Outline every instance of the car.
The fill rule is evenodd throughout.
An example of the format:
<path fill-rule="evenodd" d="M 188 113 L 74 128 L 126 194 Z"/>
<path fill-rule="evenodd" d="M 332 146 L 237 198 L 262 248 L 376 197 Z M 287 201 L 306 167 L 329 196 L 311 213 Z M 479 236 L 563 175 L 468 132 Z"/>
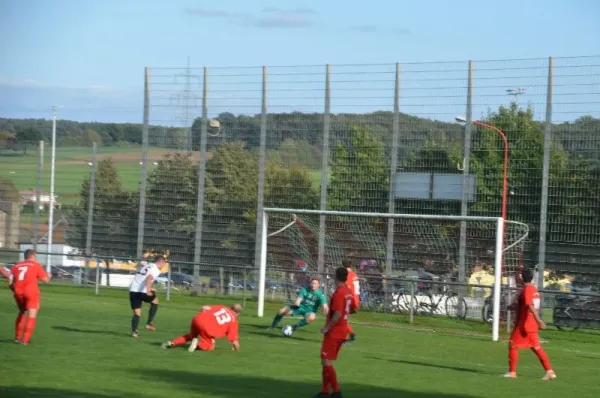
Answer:
<path fill-rule="evenodd" d="M 194 278 L 190 275 L 180 272 L 172 272 L 170 276 L 171 286 L 180 286 L 185 289 L 189 289 L 194 287 L 195 283 Z M 169 276 L 168 273 L 161 273 L 158 278 L 156 282 L 166 286 L 169 280 Z"/>

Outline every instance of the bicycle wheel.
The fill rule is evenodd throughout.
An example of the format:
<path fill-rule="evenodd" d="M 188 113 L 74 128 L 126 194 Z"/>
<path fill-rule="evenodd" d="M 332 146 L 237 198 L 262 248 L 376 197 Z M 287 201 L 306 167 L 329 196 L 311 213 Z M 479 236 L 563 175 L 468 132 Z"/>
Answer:
<path fill-rule="evenodd" d="M 463 296 L 462 301 L 462 307 L 459 312 L 459 304 L 460 302 L 457 294 L 450 294 L 446 299 L 445 304 L 445 308 L 447 316 L 451 318 L 466 319 L 467 314 L 468 310 L 467 303 Z"/>
<path fill-rule="evenodd" d="M 491 302 L 486 301 L 482 309 L 482 317 L 483 321 L 489 324 L 493 323 L 493 307 Z"/>
<path fill-rule="evenodd" d="M 580 319 L 572 317 L 568 310 L 571 308 L 559 307 L 553 307 L 553 323 L 555 327 L 559 330 L 564 331 L 574 331 L 580 328 Z"/>

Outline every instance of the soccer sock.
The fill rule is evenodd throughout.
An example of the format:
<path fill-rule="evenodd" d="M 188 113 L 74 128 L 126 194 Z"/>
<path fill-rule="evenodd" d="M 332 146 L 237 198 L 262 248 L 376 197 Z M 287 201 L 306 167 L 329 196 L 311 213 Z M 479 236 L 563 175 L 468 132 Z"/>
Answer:
<path fill-rule="evenodd" d="M 132 332 L 137 332 L 139 323 L 140 321 L 140 316 L 138 315 L 133 315 L 131 323 L 132 325 Z"/>
<path fill-rule="evenodd" d="M 21 335 L 23 331 L 25 324 L 25 322 L 26 318 L 25 313 L 19 313 L 19 314 L 16 319 L 15 328 L 15 340 L 19 340 L 21 339 Z"/>
<path fill-rule="evenodd" d="M 308 323 L 305 318 L 302 318 L 301 320 L 296 323 L 293 327 L 295 329 L 308 325 Z"/>
<path fill-rule="evenodd" d="M 151 303 L 147 320 L 147 324 L 150 325 L 156 314 L 158 308 L 158 304 L 155 304 Z"/>
<path fill-rule="evenodd" d="M 532 348 L 533 351 L 539 359 L 545 371 L 553 370 L 552 369 L 548 356 L 546 352 L 540 347 L 539 349 Z"/>
<path fill-rule="evenodd" d="M 351 325 L 348 322 L 348 333 L 352 335 L 354 335 L 355 334 L 353 329 Z"/>
<path fill-rule="evenodd" d="M 331 383 L 332 390 L 334 393 L 340 391 L 340 387 L 337 380 L 337 375 L 334 367 L 332 365 L 330 368 L 329 379 L 330 385 Z"/>
<path fill-rule="evenodd" d="M 323 366 L 322 369 L 322 388 L 321 393 L 325 394 L 329 394 L 330 386 L 330 372 L 331 366 Z"/>
<path fill-rule="evenodd" d="M 193 339 L 193 336 L 188 334 L 189 335 L 183 335 L 172 340 L 171 343 L 174 346 L 181 345 Z"/>
<path fill-rule="evenodd" d="M 277 327 L 277 326 L 283 317 L 283 315 L 277 314 L 273 320 L 271 327 L 273 328 Z"/>
<path fill-rule="evenodd" d="M 512 372 L 516 372 L 517 365 L 519 356 L 518 350 L 516 347 L 510 346 L 509 349 L 509 371 Z"/>
<path fill-rule="evenodd" d="M 25 325 L 25 330 L 23 339 L 23 343 L 29 343 L 30 340 L 35 328 L 36 321 L 37 317 L 28 317 L 28 318 Z"/>

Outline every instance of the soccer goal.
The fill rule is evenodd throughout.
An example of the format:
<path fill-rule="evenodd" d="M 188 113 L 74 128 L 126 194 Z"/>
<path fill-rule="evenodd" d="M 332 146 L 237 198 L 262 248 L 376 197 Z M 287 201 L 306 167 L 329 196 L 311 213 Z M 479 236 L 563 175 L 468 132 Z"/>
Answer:
<path fill-rule="evenodd" d="M 326 293 L 330 293 L 334 286 L 333 271 L 342 264 L 342 259 L 350 259 L 362 282 L 364 276 L 376 274 L 383 275 L 388 282 L 387 288 L 380 283 L 360 290 L 373 295 L 384 290 L 395 306 L 392 312 L 402 313 L 401 302 L 406 301 L 406 296 L 396 292 L 388 293 L 391 279 L 401 280 L 410 274 L 419 279 L 425 272 L 430 275 L 457 275 L 462 265 L 464 278 L 468 281 L 475 267 L 482 263 L 493 270 L 493 285 L 487 289 L 489 298 L 486 302 L 492 304 L 492 339 L 497 342 L 501 315 L 501 285 L 510 273 L 521 267 L 523 243 L 529 233 L 526 225 L 494 217 L 419 215 L 309 210 L 303 209 L 265 208 L 263 214 L 260 265 L 258 285 L 258 317 L 264 316 L 264 301 L 291 301 L 299 287 L 307 284 L 311 277 L 318 276 Z M 460 288 L 459 300 L 471 293 L 467 286 Z M 461 224 L 464 239 L 461 251 Z M 481 310 L 476 314 L 481 321 Z"/>

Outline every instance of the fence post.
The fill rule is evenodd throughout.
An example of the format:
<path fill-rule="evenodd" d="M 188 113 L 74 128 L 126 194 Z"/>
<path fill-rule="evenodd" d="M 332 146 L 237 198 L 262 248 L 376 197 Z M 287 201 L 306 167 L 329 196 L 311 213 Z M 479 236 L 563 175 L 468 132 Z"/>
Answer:
<path fill-rule="evenodd" d="M 320 210 L 327 210 L 327 194 L 328 174 L 329 152 L 330 113 L 331 97 L 330 83 L 331 67 L 328 63 L 326 67 L 325 94 L 323 134 L 323 142 L 322 165 L 320 188 L 321 189 L 320 202 Z M 319 222 L 319 230 L 318 253 L 317 267 L 318 275 L 323 276 L 325 272 L 324 267 L 324 262 L 325 258 L 324 254 L 326 223 L 326 216 L 321 214 Z M 328 294 L 327 289 L 327 284 L 324 284 L 326 294 Z"/>
<path fill-rule="evenodd" d="M 472 135 L 471 131 L 472 127 L 472 110 L 474 61 L 469 61 L 468 66 L 467 98 L 466 105 L 466 119 L 464 143 L 464 155 L 463 174 L 462 189 L 461 212 L 461 216 L 468 216 L 468 188 Z M 466 248 L 467 223 L 461 220 L 460 227 L 459 260 L 458 281 L 461 284 L 458 288 L 458 301 L 459 305 L 457 311 L 457 315 L 462 315 L 463 307 L 462 309 L 464 289 L 463 285 L 466 281 Z"/>
<path fill-rule="evenodd" d="M 39 237 L 40 219 L 40 215 L 41 195 L 43 175 L 44 155 L 44 141 L 39 141 L 39 156 L 37 173 L 36 192 L 35 211 L 34 222 L 33 241 L 34 249 L 37 253 L 38 247 Z"/>
<path fill-rule="evenodd" d="M 85 270 L 84 277 L 87 285 L 89 270 L 89 259 L 92 254 L 92 242 L 93 220 L 94 210 L 95 188 L 96 160 L 97 145 L 95 141 L 92 145 L 92 157 L 90 175 L 90 180 L 88 196 L 88 214 L 86 234 L 85 261 Z"/>
<path fill-rule="evenodd" d="M 261 257 L 262 231 L 263 227 L 264 190 L 265 176 L 266 149 L 267 129 L 267 68 L 263 65 L 262 74 L 262 101 L 261 108 L 260 133 L 259 162 L 257 202 L 257 223 L 255 235 L 255 269 L 260 271 Z"/>
<path fill-rule="evenodd" d="M 550 160 L 552 135 L 552 109 L 554 76 L 553 72 L 554 66 L 554 58 L 549 56 L 548 67 L 547 96 L 544 136 L 543 168 L 542 185 L 540 213 L 539 241 L 538 254 L 538 278 L 537 285 L 539 289 L 543 288 L 546 252 L 547 222 L 548 197 L 549 183 Z M 543 305 L 540 308 L 540 316 L 542 315 L 543 309 Z"/>
<path fill-rule="evenodd" d="M 207 130 L 208 118 L 207 106 L 208 96 L 208 68 L 204 66 L 203 79 L 202 116 L 200 136 L 200 162 L 198 172 L 198 193 L 196 215 L 195 245 L 194 248 L 194 266 L 193 273 L 196 284 L 199 282 L 199 272 L 201 256 L 203 220 L 203 215 L 205 195 L 206 163 Z"/>
<path fill-rule="evenodd" d="M 400 64 L 396 62 L 394 101 L 392 132 L 391 164 L 390 171 L 388 213 L 395 214 L 395 193 L 396 187 L 395 176 L 397 169 L 399 133 L 399 110 L 400 76 Z M 394 250 L 394 218 L 390 217 L 388 219 L 387 243 L 386 264 L 386 274 L 388 278 L 391 278 L 393 268 Z M 389 284 L 386 284 L 385 295 L 385 310 L 387 311 L 390 306 L 390 291 Z"/>
<path fill-rule="evenodd" d="M 148 155 L 149 135 L 149 130 L 150 86 L 150 69 L 145 66 L 144 97 L 143 126 L 142 129 L 142 167 L 140 181 L 140 198 L 138 220 L 138 228 L 137 243 L 136 258 L 139 259 L 142 257 L 144 237 L 145 222 L 146 200 L 147 172 Z"/>

